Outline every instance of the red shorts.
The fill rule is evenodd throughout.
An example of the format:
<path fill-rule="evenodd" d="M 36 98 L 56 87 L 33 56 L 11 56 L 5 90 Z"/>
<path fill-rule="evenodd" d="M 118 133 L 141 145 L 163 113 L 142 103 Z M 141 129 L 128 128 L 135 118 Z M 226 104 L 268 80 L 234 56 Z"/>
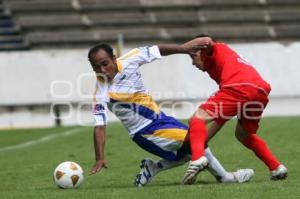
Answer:
<path fill-rule="evenodd" d="M 213 117 L 215 122 L 216 122 L 220 125 L 222 125 L 233 117 L 237 115 L 238 120 L 242 126 L 246 129 L 248 133 L 256 133 L 259 127 L 259 122 L 262 114 L 268 102 L 268 93 L 270 92 L 270 88 L 268 88 L 264 91 L 260 89 L 251 86 L 247 86 L 243 86 L 227 87 L 221 89 L 207 100 L 204 104 L 200 105 L 200 108 L 206 111 L 209 115 Z"/>

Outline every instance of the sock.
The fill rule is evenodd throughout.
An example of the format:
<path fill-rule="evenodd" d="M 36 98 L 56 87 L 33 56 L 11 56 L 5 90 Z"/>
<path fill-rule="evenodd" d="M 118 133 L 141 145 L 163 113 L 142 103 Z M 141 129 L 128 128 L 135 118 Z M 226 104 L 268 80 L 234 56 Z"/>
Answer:
<path fill-rule="evenodd" d="M 172 161 L 164 159 L 162 159 L 156 162 L 156 168 L 155 170 L 156 174 L 162 171 L 170 169 L 184 164 L 190 160 L 190 155 L 186 155 L 185 157 L 178 161 Z"/>
<path fill-rule="evenodd" d="M 255 134 L 251 134 L 245 138 L 243 142 L 244 146 L 245 146 L 253 151 L 259 159 L 260 159 L 266 164 L 270 171 L 275 170 L 280 164 L 280 163 L 277 159 L 272 153 L 266 144 L 260 137 Z"/>
<path fill-rule="evenodd" d="M 204 156 L 204 148 L 207 137 L 208 132 L 207 134 L 206 124 L 204 120 L 197 118 L 195 118 L 195 117 L 191 119 L 189 125 L 189 129 L 190 143 L 192 158 L 191 156 L 192 161 L 199 159 L 200 157 Z"/>
<path fill-rule="evenodd" d="M 217 159 L 212 153 L 209 147 L 208 146 L 205 150 L 205 156 L 208 160 L 209 161 L 209 165 L 208 169 L 211 174 L 220 182 L 234 182 L 236 181 L 232 173 L 227 172 L 220 163 Z"/>

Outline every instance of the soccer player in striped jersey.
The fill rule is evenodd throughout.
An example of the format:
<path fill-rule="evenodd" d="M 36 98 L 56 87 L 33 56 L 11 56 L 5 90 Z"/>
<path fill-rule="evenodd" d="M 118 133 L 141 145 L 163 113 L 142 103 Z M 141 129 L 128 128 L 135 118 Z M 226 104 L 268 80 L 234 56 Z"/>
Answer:
<path fill-rule="evenodd" d="M 148 46 L 133 49 L 128 53 L 117 59 L 113 53 L 113 49 L 108 44 L 100 44 L 90 49 L 88 56 L 91 65 L 97 76 L 94 115 L 95 120 L 94 137 L 94 142 L 96 161 L 95 165 L 91 168 L 91 174 L 97 173 L 108 164 L 104 155 L 105 137 L 107 118 L 107 108 L 116 115 L 127 129 L 130 137 L 135 143 L 145 150 L 162 158 L 161 160 L 155 161 L 147 158 L 142 161 L 141 170 L 135 180 L 135 185 L 139 187 L 145 185 L 152 180 L 155 175 L 161 171 L 175 167 L 183 164 L 190 160 L 188 136 L 187 137 L 188 127 L 178 121 L 174 118 L 166 115 L 161 111 L 143 84 L 139 67 L 144 64 L 148 63 L 167 55 L 179 53 L 187 53 L 185 46 L 173 45 Z M 246 182 L 252 177 L 254 173 L 252 169 L 242 169 L 235 172 L 226 172 L 207 146 L 205 150 L 205 155 L 209 161 L 209 169 L 214 176 L 221 182 Z"/>
<path fill-rule="evenodd" d="M 272 153 L 263 139 L 256 134 L 259 127 L 259 122 L 264 109 L 268 102 L 268 96 L 271 90 L 270 86 L 260 75 L 251 64 L 241 57 L 232 49 L 224 43 L 215 41 L 209 37 L 202 35 L 184 44 L 187 49 L 191 49 L 190 54 L 194 65 L 200 70 L 208 73 L 211 78 L 219 85 L 219 90 L 204 103 L 199 108 L 191 118 L 189 123 L 189 127 L 192 159 L 183 180 L 184 185 L 194 181 L 198 173 L 206 166 L 208 161 L 205 155 L 205 146 L 209 139 L 229 120 L 234 116 L 238 117 L 235 133 L 236 137 L 244 146 L 253 151 L 258 158 L 267 166 L 271 174 L 271 180 L 285 179 L 287 176 L 287 168 L 282 164 L 278 160 Z M 213 123 L 209 130 L 205 125 L 209 123 Z"/>

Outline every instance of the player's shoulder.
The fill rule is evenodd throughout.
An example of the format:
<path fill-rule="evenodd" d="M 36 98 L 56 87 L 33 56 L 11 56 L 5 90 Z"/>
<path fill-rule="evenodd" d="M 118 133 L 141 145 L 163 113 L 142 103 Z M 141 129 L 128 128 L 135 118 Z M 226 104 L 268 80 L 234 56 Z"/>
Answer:
<path fill-rule="evenodd" d="M 227 43 L 223 42 L 214 42 L 213 49 L 218 52 L 226 53 L 230 53 L 232 50 L 231 48 Z"/>
<path fill-rule="evenodd" d="M 131 58 L 132 58 L 140 53 L 140 48 L 138 47 L 139 48 L 134 48 L 130 50 L 126 53 L 118 58 L 117 60 L 122 63 L 123 63 L 127 61 Z"/>
<path fill-rule="evenodd" d="M 224 42 L 220 41 L 214 41 L 213 44 L 214 46 L 227 47 L 228 47 L 228 44 Z"/>
<path fill-rule="evenodd" d="M 156 46 L 140 46 L 142 47 L 137 47 L 130 50 L 126 53 L 117 59 L 117 60 L 121 62 L 125 62 L 131 59 L 132 58 L 133 58 L 140 55 L 145 55 L 150 56 L 150 54 L 151 54 L 153 50 Z"/>

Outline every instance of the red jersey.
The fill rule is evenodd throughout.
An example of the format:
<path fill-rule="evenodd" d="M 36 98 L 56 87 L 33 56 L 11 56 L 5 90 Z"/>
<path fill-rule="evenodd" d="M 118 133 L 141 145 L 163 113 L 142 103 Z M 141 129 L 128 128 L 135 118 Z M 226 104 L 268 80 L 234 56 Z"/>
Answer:
<path fill-rule="evenodd" d="M 203 62 L 204 69 L 209 75 L 212 79 L 216 81 L 220 88 L 224 87 L 233 86 L 248 85 L 253 86 L 264 89 L 268 94 L 270 90 L 270 85 L 264 80 L 262 78 L 252 65 L 251 65 L 228 46 L 224 43 L 214 42 L 212 45 L 213 54 L 210 56 L 206 55 L 204 52 L 200 55 Z"/>

